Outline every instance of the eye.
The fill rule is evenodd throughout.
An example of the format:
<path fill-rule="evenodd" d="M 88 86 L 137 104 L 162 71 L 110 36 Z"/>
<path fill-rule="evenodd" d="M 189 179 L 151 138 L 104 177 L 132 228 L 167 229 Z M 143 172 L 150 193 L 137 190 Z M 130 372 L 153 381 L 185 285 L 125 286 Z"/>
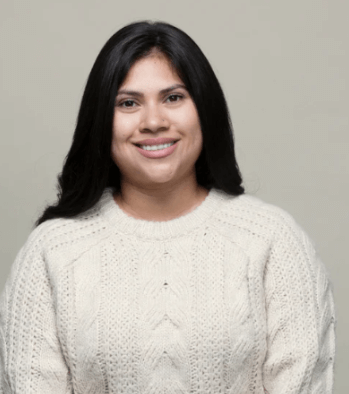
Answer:
<path fill-rule="evenodd" d="M 132 100 L 128 99 L 124 101 L 119 104 L 120 107 L 128 108 L 132 108 L 133 106 L 132 104 L 134 104 L 136 103 Z M 131 105 L 123 105 L 125 104 L 131 104 Z"/>
<path fill-rule="evenodd" d="M 176 102 L 181 100 L 182 98 L 183 100 L 183 96 L 181 95 L 176 94 L 172 94 L 166 99 L 168 100 L 172 98 L 174 98 L 174 100 L 170 100 L 170 102 Z"/>

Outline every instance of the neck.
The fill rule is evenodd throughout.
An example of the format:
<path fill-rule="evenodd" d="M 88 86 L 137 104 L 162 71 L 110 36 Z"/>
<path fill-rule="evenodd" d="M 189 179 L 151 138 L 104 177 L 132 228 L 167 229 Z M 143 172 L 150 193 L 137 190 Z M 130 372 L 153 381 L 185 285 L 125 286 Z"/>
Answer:
<path fill-rule="evenodd" d="M 202 203 L 208 194 L 208 190 L 196 183 L 194 184 L 185 184 L 180 186 L 176 186 L 166 190 L 163 189 L 159 190 L 139 188 L 132 185 L 128 185 L 122 184 L 121 193 L 114 195 L 114 199 L 122 210 L 134 217 L 138 219 L 157 221 L 163 221 L 170 220 L 189 213 Z"/>

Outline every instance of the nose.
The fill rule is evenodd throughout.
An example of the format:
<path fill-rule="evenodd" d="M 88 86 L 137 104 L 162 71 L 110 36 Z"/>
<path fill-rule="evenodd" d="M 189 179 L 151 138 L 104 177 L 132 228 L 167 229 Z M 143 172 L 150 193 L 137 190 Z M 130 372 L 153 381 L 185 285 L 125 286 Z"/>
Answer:
<path fill-rule="evenodd" d="M 144 110 L 142 116 L 140 127 L 141 131 L 150 132 L 148 131 L 155 132 L 165 130 L 169 127 L 169 121 L 167 116 L 165 112 L 161 110 L 160 105 L 153 104 L 147 106 Z"/>

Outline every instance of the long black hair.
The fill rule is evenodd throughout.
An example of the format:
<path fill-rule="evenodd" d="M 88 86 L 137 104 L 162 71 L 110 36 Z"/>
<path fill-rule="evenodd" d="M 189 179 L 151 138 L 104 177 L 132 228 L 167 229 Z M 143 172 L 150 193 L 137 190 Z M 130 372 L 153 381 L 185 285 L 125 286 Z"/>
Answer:
<path fill-rule="evenodd" d="M 71 147 L 65 159 L 62 171 L 58 176 L 57 194 L 58 202 L 54 205 L 48 205 L 35 223 L 35 227 L 47 220 L 55 218 L 71 218 L 90 209 L 97 203 L 106 187 L 112 187 L 120 191 L 120 171 L 111 157 L 112 128 L 116 95 L 130 68 L 137 60 L 148 55 L 155 49 L 167 57 L 185 85 L 197 108 L 203 139 L 203 149 L 195 164 L 197 183 L 209 189 L 213 187 L 232 195 L 239 195 L 244 193 L 241 174 L 235 157 L 233 129 L 226 101 L 220 85 L 207 59 L 195 42 L 183 31 L 165 22 L 139 21 L 125 26 L 116 32 L 106 43 L 100 52 L 93 66 L 88 78 L 78 114 L 76 126 Z"/>

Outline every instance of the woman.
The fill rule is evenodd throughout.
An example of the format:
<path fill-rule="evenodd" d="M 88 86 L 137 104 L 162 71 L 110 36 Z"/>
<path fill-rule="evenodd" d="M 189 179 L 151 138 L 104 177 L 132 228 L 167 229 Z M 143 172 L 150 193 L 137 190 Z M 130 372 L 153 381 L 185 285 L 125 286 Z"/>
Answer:
<path fill-rule="evenodd" d="M 208 61 L 193 40 L 180 30 L 166 23 L 137 22 L 124 27 L 109 39 L 98 56 L 90 74 L 82 100 L 72 145 L 59 178 L 58 204 L 46 208 L 12 266 L 0 303 L 1 361 L 1 393 L 208 393 L 332 393 L 335 346 L 335 323 L 333 297 L 326 271 L 308 235 L 286 211 L 245 193 L 235 155 L 231 124 L 223 92 Z"/>

